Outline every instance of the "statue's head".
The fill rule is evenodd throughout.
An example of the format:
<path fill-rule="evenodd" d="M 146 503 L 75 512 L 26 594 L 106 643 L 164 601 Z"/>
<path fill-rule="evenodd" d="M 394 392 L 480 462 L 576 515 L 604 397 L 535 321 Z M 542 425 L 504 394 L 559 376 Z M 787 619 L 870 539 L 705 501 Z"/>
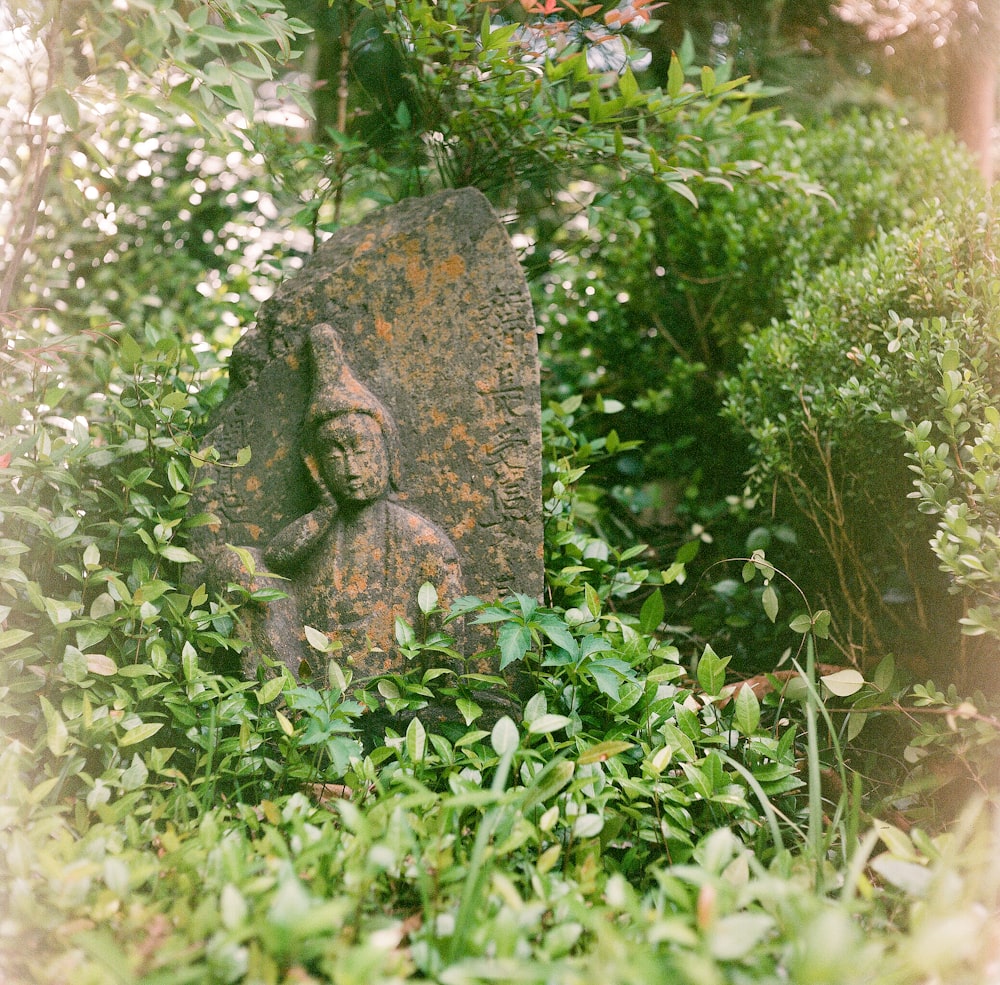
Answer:
<path fill-rule="evenodd" d="M 313 366 L 313 394 L 306 414 L 303 448 L 308 466 L 316 479 L 324 484 L 339 502 L 360 503 L 372 501 L 399 487 L 399 439 L 396 425 L 387 409 L 375 395 L 357 380 L 346 361 L 339 335 L 329 324 L 313 326 L 310 335 Z"/>

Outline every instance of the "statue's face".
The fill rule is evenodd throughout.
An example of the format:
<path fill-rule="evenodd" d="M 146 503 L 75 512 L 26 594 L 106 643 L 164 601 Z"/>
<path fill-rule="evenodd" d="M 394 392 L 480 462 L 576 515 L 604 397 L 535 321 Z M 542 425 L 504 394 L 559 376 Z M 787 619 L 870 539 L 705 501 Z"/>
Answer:
<path fill-rule="evenodd" d="M 349 414 L 330 419 L 319 426 L 315 439 L 316 459 L 321 477 L 338 502 L 365 503 L 385 495 L 389 485 L 390 467 L 387 447 L 379 423 L 368 414 Z"/>

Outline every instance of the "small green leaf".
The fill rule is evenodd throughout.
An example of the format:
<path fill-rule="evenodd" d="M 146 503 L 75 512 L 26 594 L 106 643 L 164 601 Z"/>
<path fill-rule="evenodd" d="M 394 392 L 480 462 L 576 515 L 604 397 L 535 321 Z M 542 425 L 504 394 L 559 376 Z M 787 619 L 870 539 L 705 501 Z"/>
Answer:
<path fill-rule="evenodd" d="M 43 696 L 39 696 L 39 701 L 41 705 L 46 722 L 46 743 L 51 753 L 55 756 L 61 756 L 66 750 L 68 742 L 68 731 L 64 721 L 49 701 Z"/>
<path fill-rule="evenodd" d="M 574 776 L 576 764 L 568 760 L 558 760 L 550 770 L 542 772 L 539 778 L 533 780 L 523 804 L 523 809 L 526 810 L 536 804 L 548 801 L 565 788 Z"/>
<path fill-rule="evenodd" d="M 226 543 L 225 546 L 236 554 L 240 561 L 244 569 L 249 576 L 253 577 L 257 571 L 256 562 L 251 551 L 246 548 Z"/>
<path fill-rule="evenodd" d="M 188 395 L 180 391 L 174 391 L 161 396 L 158 401 L 158 405 L 162 408 L 166 408 L 172 411 L 177 411 L 187 407 Z M 176 463 L 172 461 L 167 465 L 176 464 Z"/>
<path fill-rule="evenodd" d="M 513 622 L 507 622 L 502 625 L 498 634 L 498 641 L 501 653 L 500 671 L 504 669 L 512 663 L 523 659 L 531 645 L 531 634 L 526 626 Z"/>
<path fill-rule="evenodd" d="M 186 682 L 191 682 L 197 677 L 199 668 L 197 652 L 190 642 L 185 642 L 182 648 L 182 670 Z"/>
<path fill-rule="evenodd" d="M 566 727 L 573 720 L 566 716 L 548 713 L 541 716 L 535 719 L 528 724 L 528 730 L 530 734 L 550 734 Z"/>
<path fill-rule="evenodd" d="M 400 691 L 398 686 L 394 681 L 387 679 L 383 679 L 378 682 L 377 689 L 380 695 L 388 701 L 397 700 L 400 696 Z"/>
<path fill-rule="evenodd" d="M 626 67 L 625 71 L 619 76 L 618 84 L 619 90 L 624 98 L 630 103 L 636 99 L 640 92 L 640 88 L 630 67 Z"/>
<path fill-rule="evenodd" d="M 579 651 L 578 644 L 563 620 L 557 616 L 550 614 L 538 614 L 532 622 L 537 629 L 553 643 L 575 657 Z"/>
<path fill-rule="evenodd" d="M 808 697 L 810 691 L 809 684 L 804 676 L 799 675 L 789 680 L 785 686 L 782 692 L 783 697 L 792 701 L 805 701 Z"/>
<path fill-rule="evenodd" d="M 400 617 L 395 617 L 395 629 L 394 633 L 396 641 L 400 647 L 411 647 L 416 641 L 416 635 L 413 629 L 406 620 Z"/>
<path fill-rule="evenodd" d="M 738 689 L 735 701 L 735 713 L 734 718 L 737 729 L 745 736 L 752 736 L 756 731 L 760 722 L 760 706 L 759 701 L 752 687 L 748 684 L 744 684 Z"/>
<path fill-rule="evenodd" d="M 429 582 L 424 582 L 420 587 L 418 594 L 418 605 L 421 612 L 426 615 L 434 611 L 438 603 L 438 595 L 434 586 Z"/>
<path fill-rule="evenodd" d="M 725 671 L 731 657 L 720 658 L 710 646 L 707 644 L 704 652 L 698 663 L 697 670 L 697 678 L 700 685 L 707 694 L 713 696 L 720 694 L 725 684 Z"/>
<path fill-rule="evenodd" d="M 117 673 L 118 669 L 114 660 L 103 654 L 88 653 L 86 656 L 86 663 L 88 672 L 95 675 L 108 677 L 113 676 Z"/>
<path fill-rule="evenodd" d="M 11 629 L 0 632 L 0 649 L 5 649 L 16 645 L 33 635 L 30 631 L 19 629 Z"/>
<path fill-rule="evenodd" d="M 685 78 L 684 68 L 676 53 L 672 53 L 668 70 L 667 93 L 672 99 L 676 99 L 681 93 Z"/>
<path fill-rule="evenodd" d="M 258 703 L 262 706 L 268 704 L 277 698 L 282 692 L 285 682 L 284 676 L 277 676 L 266 681 L 255 693 Z"/>
<path fill-rule="evenodd" d="M 634 743 L 617 740 L 608 740 L 590 747 L 577 758 L 577 765 L 585 765 L 605 761 L 617 755 L 634 747 Z"/>
<path fill-rule="evenodd" d="M 547 709 L 547 700 L 544 691 L 537 691 L 526 703 L 523 710 L 523 719 L 526 724 L 546 713 Z"/>
<path fill-rule="evenodd" d="M 797 633 L 804 634 L 808 633 L 812 628 L 812 621 L 808 615 L 802 614 L 794 618 L 789 625 L 792 630 Z"/>
<path fill-rule="evenodd" d="M 328 652 L 331 648 L 331 641 L 325 634 L 311 626 L 305 625 L 303 629 L 308 643 L 311 647 L 319 652 L 324 653 Z"/>
<path fill-rule="evenodd" d="M 166 559 L 178 563 L 198 563 L 200 559 L 185 548 L 172 545 L 166 545 L 158 552 Z"/>
<path fill-rule="evenodd" d="M 826 639 L 829 637 L 829 630 L 831 622 L 831 613 L 827 610 L 823 609 L 816 612 L 813 618 L 813 631 L 817 638 Z"/>
<path fill-rule="evenodd" d="M 597 814 L 587 813 L 576 816 L 573 826 L 573 838 L 590 838 L 595 837 L 600 833 L 604 826 L 604 819 Z"/>
<path fill-rule="evenodd" d="M 463 717 L 465 724 L 470 725 L 482 715 L 483 711 L 482 707 L 470 699 L 464 698 L 458 698 L 456 701 L 456 706 Z"/>
<path fill-rule="evenodd" d="M 336 661 L 330 660 L 327 665 L 327 678 L 330 688 L 339 694 L 343 693 L 347 690 L 348 684 L 348 679 L 343 670 Z"/>
<path fill-rule="evenodd" d="M 426 731 L 419 718 L 414 716 L 407 728 L 405 736 L 405 742 L 408 756 L 412 762 L 421 762 L 424 758 L 426 750 Z"/>
<path fill-rule="evenodd" d="M 163 723 L 151 723 L 147 722 L 138 725 L 134 728 L 128 731 L 120 738 L 118 743 L 119 747 L 127 747 L 142 742 L 156 734 L 163 727 Z"/>
<path fill-rule="evenodd" d="M 496 754 L 502 756 L 515 750 L 519 743 L 519 736 L 517 726 L 508 716 L 503 716 L 494 725 L 491 735 L 491 745 Z"/>
<path fill-rule="evenodd" d="M 876 667 L 873 674 L 873 682 L 878 690 L 885 692 L 891 687 L 895 676 L 895 661 L 892 654 L 889 654 L 882 659 Z"/>
<path fill-rule="evenodd" d="M 864 686 L 865 680 L 862 674 L 856 670 L 849 668 L 821 677 L 822 684 L 833 694 L 840 697 L 846 697 L 855 693 Z"/>
<path fill-rule="evenodd" d="M 852 742 L 860 734 L 868 720 L 868 715 L 864 713 L 856 712 L 848 715 L 847 741 Z"/>
<path fill-rule="evenodd" d="M 119 344 L 119 360 L 122 367 L 126 372 L 131 372 L 141 363 L 143 356 L 142 350 L 133 337 L 127 333 L 123 333 L 120 337 Z"/>
<path fill-rule="evenodd" d="M 274 588 L 254 589 L 250 594 L 250 598 L 256 601 L 263 602 L 273 602 L 289 597 L 288 593 Z"/>
<path fill-rule="evenodd" d="M 764 589 L 762 595 L 762 602 L 764 610 L 771 622 L 774 623 L 778 614 L 779 604 L 777 594 L 773 586 L 769 584 Z"/>
<path fill-rule="evenodd" d="M 664 619 L 665 607 L 661 591 L 657 587 L 643 604 L 640 613 L 640 628 L 643 633 L 648 634 L 654 633 Z"/>

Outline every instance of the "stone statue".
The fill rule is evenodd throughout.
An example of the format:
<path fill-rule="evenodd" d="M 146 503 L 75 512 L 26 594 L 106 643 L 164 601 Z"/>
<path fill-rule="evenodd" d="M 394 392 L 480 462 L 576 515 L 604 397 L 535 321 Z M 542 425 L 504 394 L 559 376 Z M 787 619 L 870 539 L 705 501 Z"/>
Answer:
<path fill-rule="evenodd" d="M 321 504 L 282 529 L 262 552 L 266 568 L 290 579 L 289 589 L 304 624 L 317 628 L 342 644 L 342 653 L 374 674 L 392 669 L 367 657 L 374 646 L 385 663 L 393 643 L 395 620 L 398 615 L 416 624 L 416 596 L 422 584 L 431 582 L 444 606 L 463 594 L 461 568 L 456 547 L 438 526 L 393 499 L 400 486 L 399 437 L 395 423 L 384 405 L 355 377 L 344 356 L 341 340 L 331 325 L 315 325 L 310 334 L 314 380 L 312 397 L 304 423 L 303 448 L 306 464 L 318 487 Z"/>
<path fill-rule="evenodd" d="M 507 234 L 481 193 L 466 188 L 399 203 L 338 232 L 261 307 L 257 320 L 233 349 L 228 396 L 215 413 L 206 441 L 219 458 L 202 469 L 192 509 L 206 519 L 192 531 L 192 550 L 206 561 L 203 571 L 188 573 L 223 590 L 229 583 L 285 591 L 287 598 L 241 606 L 244 671 L 250 675 L 273 659 L 295 674 L 322 686 L 326 662 L 307 641 L 306 625 L 343 645 L 330 655 L 360 679 L 410 669 L 396 646 L 394 619 L 404 617 L 418 633 L 426 626 L 416 601 L 421 584 L 431 582 L 443 607 L 466 593 L 490 601 L 514 591 L 539 598 L 543 588 L 540 407 L 536 334 L 526 284 Z M 490 626 L 448 625 L 470 672 L 495 676 L 499 660 Z M 251 450 L 249 463 L 231 467 L 245 447 Z"/>

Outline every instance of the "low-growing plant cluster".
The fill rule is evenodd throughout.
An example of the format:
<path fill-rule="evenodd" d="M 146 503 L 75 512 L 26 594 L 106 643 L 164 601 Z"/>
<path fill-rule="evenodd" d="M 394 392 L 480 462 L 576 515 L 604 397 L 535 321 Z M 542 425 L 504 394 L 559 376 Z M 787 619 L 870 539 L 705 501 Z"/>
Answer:
<path fill-rule="evenodd" d="M 929 691 L 904 692 L 891 667 L 867 682 L 821 663 L 830 614 L 786 607 L 774 589 L 783 577 L 760 552 L 742 562 L 742 579 L 758 586 L 767 616 L 789 620 L 800 645 L 787 669 L 738 687 L 725 656 L 672 643 L 661 587 L 684 571 L 651 573 L 609 546 L 573 512 L 589 456 L 615 450 L 583 447 L 571 428 L 576 401 L 550 405 L 547 443 L 551 605 L 521 595 L 498 601 L 460 600 L 448 615 L 494 626 L 499 667 L 531 684 L 520 711 L 480 727 L 483 706 L 505 681 L 436 667 L 434 657 L 448 641 L 400 624 L 399 641 L 415 670 L 376 682 L 356 682 L 334 662 L 322 692 L 283 673 L 248 681 L 237 677 L 240 607 L 184 582 L 187 531 L 205 519 L 187 509 L 204 450 L 196 442 L 198 364 L 192 347 L 161 347 L 111 370 L 111 400 L 69 388 L 59 415 L 42 403 L 73 354 L 27 352 L 5 369 L 25 411 L 3 446 L 3 682 L 3 879 L 6 896 L 0 951 L 5 981 L 127 982 L 580 981 L 596 972 L 622 983 L 664 974 L 676 981 L 923 981 L 935 967 L 950 981 L 978 981 L 995 957 L 987 925 L 1000 889 L 989 809 L 972 807 L 957 828 L 942 830 L 928 797 L 923 828 L 869 818 L 842 744 L 868 722 L 921 702 L 942 712 L 912 732 L 908 754 L 929 771 L 959 745 L 980 792 L 993 790 L 981 764 L 995 746 L 996 726 L 986 707 Z M 377 704 L 400 714 L 399 725 L 364 731 L 368 708 Z M 460 713 L 442 725 L 420 714 L 430 701 L 453 703 Z M 947 917 L 954 929 L 943 950 L 935 921 Z M 642 603 L 622 612 L 617 599 L 638 593 Z M 427 613 L 438 604 L 429 591 L 420 600 Z"/>

